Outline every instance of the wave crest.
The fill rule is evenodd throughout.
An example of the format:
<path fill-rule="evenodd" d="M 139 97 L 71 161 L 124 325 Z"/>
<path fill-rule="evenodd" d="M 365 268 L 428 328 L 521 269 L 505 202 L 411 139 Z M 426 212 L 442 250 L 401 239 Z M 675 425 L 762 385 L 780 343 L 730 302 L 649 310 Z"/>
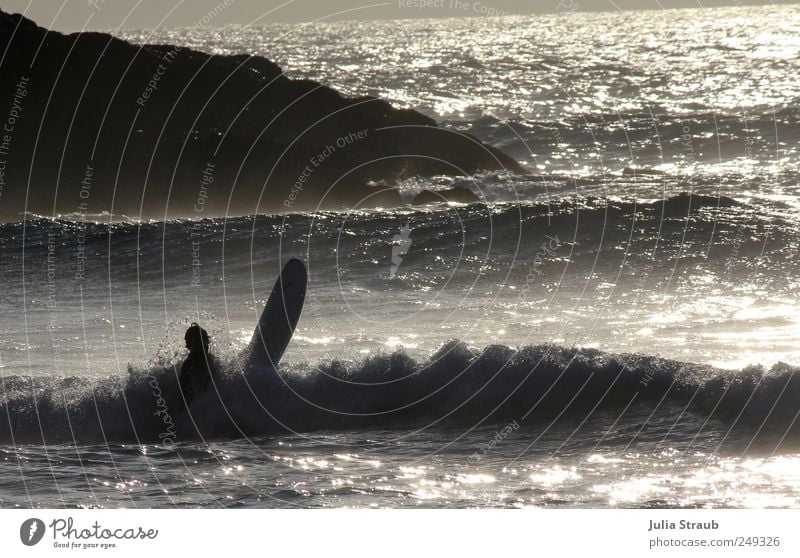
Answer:
<path fill-rule="evenodd" d="M 591 420 L 595 413 L 614 409 L 676 407 L 739 428 L 786 433 L 795 431 L 800 384 L 797 367 L 779 363 L 769 369 L 756 365 L 735 372 L 644 355 L 613 355 L 595 350 L 549 345 L 528 346 L 516 349 L 495 344 L 479 350 L 454 339 L 425 360 L 416 360 L 401 351 L 373 356 L 357 363 L 330 361 L 317 366 L 301 365 L 286 368 L 277 373 L 271 369 L 242 370 L 238 362 L 228 362 L 213 388 L 193 402 L 190 413 L 181 412 L 174 367 L 157 366 L 147 370 L 132 369 L 127 377 L 110 377 L 105 379 L 4 377 L 0 405 L 0 439 L 5 443 L 62 443 L 95 441 L 154 442 L 172 443 L 184 439 L 230 437 L 336 428 L 419 427 L 430 425 L 470 425 L 515 420 L 524 426 L 565 416 Z"/>

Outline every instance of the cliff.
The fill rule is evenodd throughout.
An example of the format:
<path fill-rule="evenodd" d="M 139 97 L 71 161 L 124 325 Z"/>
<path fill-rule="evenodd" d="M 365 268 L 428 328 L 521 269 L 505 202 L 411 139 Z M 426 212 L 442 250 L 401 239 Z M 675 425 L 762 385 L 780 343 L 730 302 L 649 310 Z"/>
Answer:
<path fill-rule="evenodd" d="M 48 31 L 21 16 L 0 12 L 0 126 L 0 218 L 15 219 L 24 211 L 48 215 L 79 212 L 123 214 L 150 218 L 233 215 L 267 212 L 396 205 L 400 200 L 392 185 L 407 177 L 440 174 L 458 175 L 502 169 L 524 172 L 513 159 L 472 137 L 438 127 L 434 121 L 416 111 L 395 109 L 387 102 L 371 97 L 347 98 L 315 81 L 287 79 L 279 66 L 264 58 L 244 55 L 218 56 L 166 45 L 133 45 L 103 33 L 62 34 Z"/>

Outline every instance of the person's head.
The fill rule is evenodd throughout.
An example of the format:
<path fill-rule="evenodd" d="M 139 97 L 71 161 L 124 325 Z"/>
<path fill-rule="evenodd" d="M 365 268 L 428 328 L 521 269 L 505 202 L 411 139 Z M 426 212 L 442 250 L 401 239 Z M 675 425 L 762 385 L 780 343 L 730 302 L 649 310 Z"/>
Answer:
<path fill-rule="evenodd" d="M 196 323 L 192 323 L 186 332 L 184 336 L 186 347 L 190 352 L 201 351 L 207 354 L 209 347 L 209 337 L 207 331 L 205 330 Z"/>

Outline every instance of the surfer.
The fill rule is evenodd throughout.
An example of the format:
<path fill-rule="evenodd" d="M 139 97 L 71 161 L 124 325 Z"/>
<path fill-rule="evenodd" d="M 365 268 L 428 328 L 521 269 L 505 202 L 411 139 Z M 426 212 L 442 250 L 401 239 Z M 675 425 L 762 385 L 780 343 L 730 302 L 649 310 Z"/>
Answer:
<path fill-rule="evenodd" d="M 215 375 L 217 366 L 215 357 L 209 353 L 209 335 L 198 323 L 192 323 L 184 335 L 186 348 L 190 351 L 181 368 L 179 379 L 180 388 L 187 406 L 195 396 L 195 390 L 206 391 Z"/>

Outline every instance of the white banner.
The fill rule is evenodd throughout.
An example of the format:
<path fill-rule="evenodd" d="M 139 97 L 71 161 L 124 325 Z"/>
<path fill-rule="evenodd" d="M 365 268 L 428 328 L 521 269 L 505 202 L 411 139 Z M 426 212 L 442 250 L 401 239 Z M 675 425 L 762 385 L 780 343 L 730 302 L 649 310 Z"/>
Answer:
<path fill-rule="evenodd" d="M 616 558 L 650 556 L 798 556 L 800 511 L 790 510 L 337 510 L 0 510 L 0 546 L 4 556 L 180 556 L 196 553 L 200 556 L 230 556 L 231 552 L 263 555 L 345 557 L 349 558 L 365 556 L 397 557 L 442 555 L 464 557 L 518 555 L 533 556 L 612 555 Z"/>

